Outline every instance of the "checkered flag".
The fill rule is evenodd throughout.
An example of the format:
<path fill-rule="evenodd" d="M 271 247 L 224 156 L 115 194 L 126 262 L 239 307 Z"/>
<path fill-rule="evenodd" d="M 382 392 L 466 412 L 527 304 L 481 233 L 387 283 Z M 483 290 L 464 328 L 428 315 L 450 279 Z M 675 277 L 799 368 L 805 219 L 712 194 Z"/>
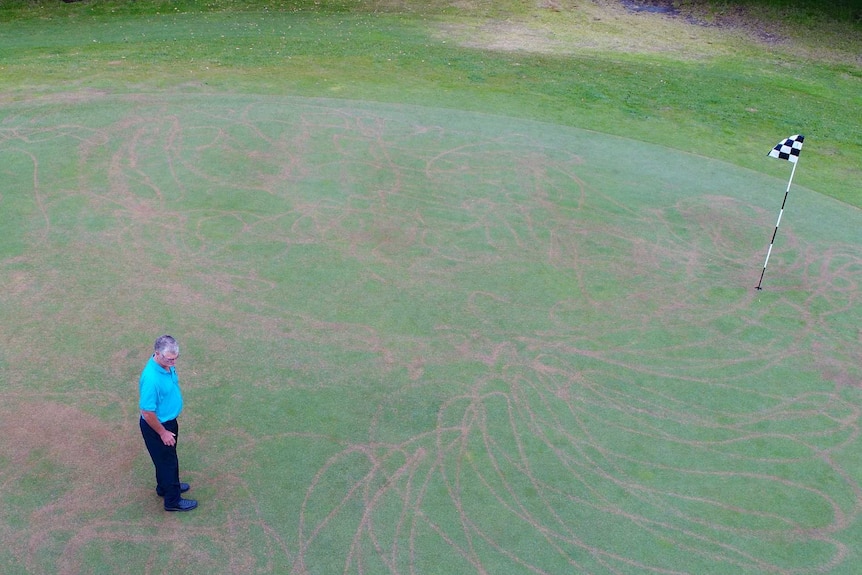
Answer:
<path fill-rule="evenodd" d="M 799 157 L 803 144 L 804 136 L 800 135 L 794 135 L 781 142 L 777 145 L 769 152 L 768 156 L 793 162 L 793 166 L 777 221 L 767 253 L 762 272 L 756 289 L 761 290 L 764 276 L 769 259 L 781 220 Z"/>
<path fill-rule="evenodd" d="M 795 163 L 797 162 L 803 145 L 804 137 L 803 135 L 794 135 L 775 146 L 773 150 L 768 155 L 775 158 L 786 160 Z"/>

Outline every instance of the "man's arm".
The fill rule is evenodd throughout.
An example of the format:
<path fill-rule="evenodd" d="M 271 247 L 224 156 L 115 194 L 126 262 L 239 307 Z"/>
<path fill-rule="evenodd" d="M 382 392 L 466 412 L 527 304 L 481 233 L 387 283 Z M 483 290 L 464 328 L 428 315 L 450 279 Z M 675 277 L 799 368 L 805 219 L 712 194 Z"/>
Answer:
<path fill-rule="evenodd" d="M 176 445 L 175 434 L 166 429 L 161 423 L 153 411 L 141 410 L 142 417 L 147 423 L 160 437 L 166 446 L 172 446 Z"/>

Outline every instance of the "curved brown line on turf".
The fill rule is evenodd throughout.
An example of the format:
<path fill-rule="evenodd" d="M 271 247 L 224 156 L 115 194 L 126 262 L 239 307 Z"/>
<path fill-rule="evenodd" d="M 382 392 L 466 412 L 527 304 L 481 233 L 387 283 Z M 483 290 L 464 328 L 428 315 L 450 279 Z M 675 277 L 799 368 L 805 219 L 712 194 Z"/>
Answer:
<path fill-rule="evenodd" d="M 693 184 L 647 174 L 626 184 L 581 142 L 549 143 L 542 130 L 477 130 L 413 116 L 304 104 L 289 112 L 264 101 L 222 103 L 208 108 L 140 96 L 97 129 L 67 125 L 38 132 L 71 144 L 79 171 L 75 185 L 49 180 L 56 159 L 19 125 L 0 152 L 23 150 L 32 160 L 41 216 L 71 244 L 69 252 L 45 244 L 4 265 L 0 281 L 18 314 L 2 325 L 10 390 L 23 390 L 42 374 L 89 374 L 96 355 L 88 350 L 24 367 L 50 311 L 56 326 L 121 324 L 128 333 L 148 333 L 155 327 L 147 318 L 130 318 L 138 293 L 182 311 L 186 324 L 197 325 L 199 359 L 190 356 L 183 375 L 191 393 L 187 444 L 200 454 L 192 473 L 209 499 L 194 518 L 163 517 L 143 471 L 134 422 L 133 383 L 140 361 L 126 339 L 96 384 L 82 375 L 65 395 L 34 389 L 12 400 L 85 421 L 83 433 L 98 434 L 106 420 L 117 427 L 105 465 L 120 472 L 103 500 L 72 455 L 95 459 L 94 452 L 61 447 L 85 439 L 40 419 L 41 438 L 13 431 L 6 454 L 24 466 L 0 474 L 4 492 L 51 467 L 73 486 L 34 510 L 21 505 L 28 527 L 4 541 L 30 572 L 51 570 L 40 557 L 59 555 L 58 573 L 84 570 L 88 553 L 109 555 L 118 543 L 168 546 L 166 562 L 147 554 L 145 569 L 293 572 L 420 573 L 439 554 L 457 571 L 492 572 L 501 564 L 519 572 L 688 573 L 705 564 L 740 573 L 836 569 L 849 561 L 848 530 L 862 511 L 862 490 L 843 454 L 859 442 L 861 413 L 847 389 L 858 385 L 861 333 L 845 324 L 859 308 L 862 254 L 857 245 L 836 243 L 825 248 L 797 228 L 783 229 L 774 282 L 766 295 L 748 289 L 762 220 L 773 217 L 742 196 L 727 197 Z M 293 399 L 342 387 L 345 397 L 329 400 L 351 418 L 304 418 L 277 412 Z M 251 382 L 231 363 L 238 344 L 268 363 Z M 112 272 L 116 285 L 102 291 L 72 269 L 91 269 L 96 261 Z M 218 395 L 226 429 L 217 428 L 194 402 Z M 784 545 L 809 546 L 808 565 L 791 566 L 777 553 Z M 793 374 L 809 369 L 824 377 L 812 390 L 795 385 Z M 80 412 L 111 385 L 122 385 L 97 404 L 99 417 Z M 211 542 L 191 557 L 184 553 L 198 537 Z M 295 465 L 313 470 L 298 486 Z M 247 413 L 259 394 L 261 420 Z M 313 286 L 299 280 L 324 268 Z M 317 449 L 307 462 L 296 445 Z M 275 471 L 256 463 L 259 454 Z"/>

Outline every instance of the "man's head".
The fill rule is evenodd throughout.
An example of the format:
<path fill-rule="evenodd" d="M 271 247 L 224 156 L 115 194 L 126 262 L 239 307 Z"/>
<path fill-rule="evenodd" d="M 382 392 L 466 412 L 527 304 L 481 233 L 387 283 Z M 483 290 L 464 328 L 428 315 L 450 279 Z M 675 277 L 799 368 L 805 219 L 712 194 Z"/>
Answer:
<path fill-rule="evenodd" d="M 162 335 L 155 340 L 154 347 L 155 354 L 154 357 L 156 362 L 167 370 L 173 365 L 179 356 L 179 346 L 175 339 L 169 335 Z"/>

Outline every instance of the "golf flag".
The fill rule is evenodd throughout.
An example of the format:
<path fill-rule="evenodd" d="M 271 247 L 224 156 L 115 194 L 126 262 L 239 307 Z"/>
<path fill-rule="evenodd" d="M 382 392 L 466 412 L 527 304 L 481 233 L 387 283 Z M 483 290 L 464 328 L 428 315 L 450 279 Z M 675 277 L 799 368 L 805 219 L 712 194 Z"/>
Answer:
<path fill-rule="evenodd" d="M 759 281 L 756 287 L 757 290 L 761 290 L 763 279 L 781 220 L 801 150 L 803 145 L 804 135 L 795 135 L 784 140 L 777 145 L 769 152 L 768 156 L 789 161 L 794 164 L 792 169 L 776 224 L 768 250 Z"/>
<path fill-rule="evenodd" d="M 787 160 L 794 163 L 797 162 L 803 145 L 804 137 L 803 135 L 795 135 L 788 138 L 776 145 L 768 155 L 775 158 Z"/>

